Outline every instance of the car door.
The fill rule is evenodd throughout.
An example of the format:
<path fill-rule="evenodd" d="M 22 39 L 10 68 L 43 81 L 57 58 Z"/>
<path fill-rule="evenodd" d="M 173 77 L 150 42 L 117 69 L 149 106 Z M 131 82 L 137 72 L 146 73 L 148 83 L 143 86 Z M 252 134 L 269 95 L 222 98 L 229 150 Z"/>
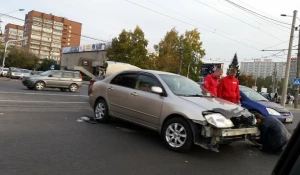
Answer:
<path fill-rule="evenodd" d="M 126 72 L 127 73 L 121 73 L 113 78 L 107 88 L 107 95 L 109 108 L 112 114 L 115 116 L 129 120 L 133 120 L 128 109 L 129 102 L 128 99 L 129 95 L 135 87 L 137 75 L 134 71 L 130 73 Z"/>
<path fill-rule="evenodd" d="M 128 101 L 129 108 L 130 112 L 129 115 L 133 116 L 135 121 L 142 124 L 155 129 L 159 126 L 159 120 L 164 100 L 165 97 L 159 94 L 152 93 L 151 89 L 153 85 L 154 86 L 155 86 L 163 88 L 161 84 L 157 78 L 153 75 L 149 73 L 142 73 L 138 75 L 135 89 L 132 89 L 129 96 Z"/>
<path fill-rule="evenodd" d="M 46 78 L 46 86 L 51 87 L 57 87 L 58 83 L 59 85 L 60 78 L 62 78 L 62 72 L 60 71 L 53 71 L 53 73 Z"/>
<path fill-rule="evenodd" d="M 73 72 L 63 72 L 62 74 L 62 78 L 60 78 L 60 80 L 58 84 L 58 86 L 65 87 L 69 87 L 71 85 L 73 77 Z"/>

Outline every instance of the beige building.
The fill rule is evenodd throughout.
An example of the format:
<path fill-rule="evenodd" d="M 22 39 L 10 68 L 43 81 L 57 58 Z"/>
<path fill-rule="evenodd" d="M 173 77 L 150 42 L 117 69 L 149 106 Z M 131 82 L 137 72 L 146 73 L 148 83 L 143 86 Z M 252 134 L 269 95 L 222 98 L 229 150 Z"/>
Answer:
<path fill-rule="evenodd" d="M 56 16 L 51 14 L 47 14 L 35 11 L 30 11 L 25 18 L 24 33 L 24 37 L 27 37 L 27 40 L 25 42 L 25 47 L 29 49 L 30 51 L 34 53 L 41 59 L 55 59 L 58 63 L 61 61 L 62 53 L 62 47 L 69 46 L 76 46 L 80 45 L 80 40 L 82 24 L 78 22 L 72 21 L 65 18 Z"/>
<path fill-rule="evenodd" d="M 10 40 L 18 40 L 23 39 L 23 33 L 24 27 L 19 25 L 11 24 L 10 23 L 5 26 L 4 43 Z M 23 41 L 19 41 L 17 42 L 10 42 L 8 43 L 8 47 L 11 46 L 15 46 L 22 47 L 23 43 Z"/>

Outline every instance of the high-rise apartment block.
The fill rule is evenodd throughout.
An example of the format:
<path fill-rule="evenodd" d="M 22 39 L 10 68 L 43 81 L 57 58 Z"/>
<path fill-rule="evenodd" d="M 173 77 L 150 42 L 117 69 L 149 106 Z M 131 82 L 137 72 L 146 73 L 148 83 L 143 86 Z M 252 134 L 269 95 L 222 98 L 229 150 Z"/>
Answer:
<path fill-rule="evenodd" d="M 10 40 L 19 40 L 23 38 L 23 33 L 24 27 L 19 25 L 11 24 L 10 23 L 5 26 L 5 31 L 4 38 L 5 42 L 9 41 Z M 21 47 L 22 45 L 22 41 L 17 41 L 19 42 L 10 42 L 8 45 L 8 47 L 12 45 Z"/>
<path fill-rule="evenodd" d="M 30 11 L 25 18 L 24 33 L 24 37 L 28 39 L 24 43 L 25 47 L 29 49 L 30 51 L 34 53 L 41 59 L 53 59 L 60 63 L 61 57 L 61 51 L 62 47 L 69 46 L 76 46 L 80 45 L 80 40 L 82 24 L 81 23 L 72 21 L 62 17 L 55 16 L 51 14 L 47 14 L 35 11 Z"/>

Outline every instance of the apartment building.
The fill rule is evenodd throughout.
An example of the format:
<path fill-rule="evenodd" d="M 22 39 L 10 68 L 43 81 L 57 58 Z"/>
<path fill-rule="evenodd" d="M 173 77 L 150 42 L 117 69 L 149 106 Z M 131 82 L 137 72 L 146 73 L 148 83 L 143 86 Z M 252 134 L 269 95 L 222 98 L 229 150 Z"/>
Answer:
<path fill-rule="evenodd" d="M 24 37 L 27 37 L 27 40 L 25 40 L 25 47 L 29 49 L 30 51 L 34 53 L 41 59 L 53 59 L 60 63 L 62 55 L 62 47 L 71 46 L 76 46 L 80 45 L 80 40 L 82 24 L 81 23 L 69 20 L 66 18 L 56 16 L 51 14 L 47 14 L 35 11 L 30 11 L 25 18 L 24 33 Z"/>
<path fill-rule="evenodd" d="M 4 42 L 6 42 L 10 40 L 18 40 L 23 39 L 23 33 L 24 27 L 19 25 L 11 24 L 10 23 L 5 26 Z M 23 42 L 21 41 L 17 41 L 19 42 L 10 42 L 8 43 L 8 47 L 14 45 L 12 46 L 17 46 L 21 47 Z"/>
<path fill-rule="evenodd" d="M 285 74 L 286 62 L 272 62 L 271 60 L 259 61 L 261 60 L 256 60 L 253 62 L 241 62 L 241 68 L 240 66 L 241 73 L 248 75 L 252 74 L 255 78 L 262 77 L 264 78 L 268 76 L 272 76 L 275 71 L 275 67 L 277 70 L 277 75 L 278 79 L 280 79 L 284 78 Z M 295 58 L 291 58 L 291 63 L 289 81 L 291 84 L 296 75 L 296 67 L 297 59 Z"/>

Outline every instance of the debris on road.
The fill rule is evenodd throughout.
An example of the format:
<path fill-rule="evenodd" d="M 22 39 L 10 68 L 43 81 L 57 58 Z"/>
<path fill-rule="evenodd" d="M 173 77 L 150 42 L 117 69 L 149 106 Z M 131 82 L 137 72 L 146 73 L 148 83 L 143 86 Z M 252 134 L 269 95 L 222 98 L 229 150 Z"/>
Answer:
<path fill-rule="evenodd" d="M 78 122 L 86 122 L 92 124 L 97 124 L 97 122 L 91 117 L 85 116 L 83 116 L 76 120 Z"/>

